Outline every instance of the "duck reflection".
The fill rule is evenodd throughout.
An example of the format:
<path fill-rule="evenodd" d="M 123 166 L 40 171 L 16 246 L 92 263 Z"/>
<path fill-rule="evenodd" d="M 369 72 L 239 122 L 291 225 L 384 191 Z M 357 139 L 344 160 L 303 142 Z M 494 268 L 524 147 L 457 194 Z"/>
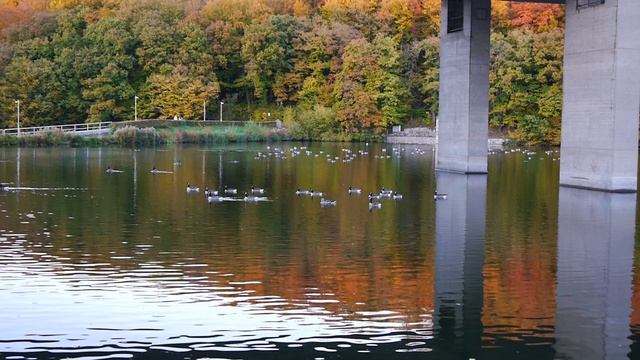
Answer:
<path fill-rule="evenodd" d="M 467 175 L 439 172 L 437 176 L 438 193 L 448 193 L 447 200 L 436 200 L 436 250 L 435 301 L 434 324 L 439 341 L 439 349 L 451 356 L 468 359 L 478 357 L 480 352 L 482 331 L 481 314 L 483 299 L 483 275 L 486 203 L 487 175 Z"/>
<path fill-rule="evenodd" d="M 630 350 L 630 340 L 631 290 L 636 208 L 636 194 L 616 194 L 568 188 L 561 188 L 559 200 L 559 221 L 556 308 L 556 357 L 562 359 L 625 359 Z"/>

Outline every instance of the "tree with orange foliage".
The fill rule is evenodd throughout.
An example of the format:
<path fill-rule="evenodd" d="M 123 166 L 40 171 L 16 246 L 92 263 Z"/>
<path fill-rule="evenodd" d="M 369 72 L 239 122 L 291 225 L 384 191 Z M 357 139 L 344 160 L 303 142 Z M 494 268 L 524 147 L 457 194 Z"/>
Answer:
<path fill-rule="evenodd" d="M 564 23 L 564 10 L 560 5 L 538 4 L 529 3 L 515 4 L 511 4 L 511 12 L 510 16 L 511 20 L 511 25 L 515 27 L 523 27 L 533 31 L 540 32 L 552 30 L 561 27 Z"/>

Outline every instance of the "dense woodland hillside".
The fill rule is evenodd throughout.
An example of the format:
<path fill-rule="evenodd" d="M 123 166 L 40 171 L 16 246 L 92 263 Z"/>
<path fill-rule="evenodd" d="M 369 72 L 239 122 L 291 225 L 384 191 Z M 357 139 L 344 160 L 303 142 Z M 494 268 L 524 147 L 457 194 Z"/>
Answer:
<path fill-rule="evenodd" d="M 440 0 L 31 0 L 0 0 L 0 127 L 15 127 L 15 99 L 20 99 L 23 126 L 94 121 L 132 120 L 134 96 L 139 96 L 138 111 L 141 118 L 202 118 L 203 102 L 208 102 L 207 118 L 219 118 L 219 101 L 223 99 L 225 119 L 284 120 L 296 135 L 317 139 L 349 139 L 370 133 L 379 133 L 392 124 L 431 125 L 438 107 L 439 18 Z M 511 132 L 517 138 L 532 142 L 558 140 L 561 106 L 563 8 L 557 5 L 522 4 L 494 0 L 493 15 L 490 124 Z"/>

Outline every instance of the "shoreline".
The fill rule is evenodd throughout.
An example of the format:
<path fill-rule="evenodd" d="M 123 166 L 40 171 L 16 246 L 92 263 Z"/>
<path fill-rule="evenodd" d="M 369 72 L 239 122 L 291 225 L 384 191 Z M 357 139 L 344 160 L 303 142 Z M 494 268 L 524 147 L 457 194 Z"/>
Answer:
<path fill-rule="evenodd" d="M 409 128 L 400 133 L 393 133 L 385 135 L 359 134 L 328 134 L 321 139 L 301 138 L 292 136 L 286 128 L 273 123 L 231 122 L 220 123 L 215 121 L 175 121 L 144 120 L 136 122 L 115 123 L 109 134 L 93 135 L 80 135 L 59 130 L 43 131 L 33 134 L 19 136 L 13 135 L 0 135 L 0 147 L 47 147 L 58 146 L 81 147 L 116 146 L 131 147 L 151 147 L 175 144 L 193 144 L 197 145 L 260 142 L 266 143 L 279 142 L 338 142 L 342 143 L 371 142 L 404 145 L 437 145 L 437 137 L 434 130 L 429 128 Z M 513 141 L 503 137 L 492 137 L 488 139 L 488 148 L 504 147 Z M 161 126 L 144 126 L 153 124 Z"/>

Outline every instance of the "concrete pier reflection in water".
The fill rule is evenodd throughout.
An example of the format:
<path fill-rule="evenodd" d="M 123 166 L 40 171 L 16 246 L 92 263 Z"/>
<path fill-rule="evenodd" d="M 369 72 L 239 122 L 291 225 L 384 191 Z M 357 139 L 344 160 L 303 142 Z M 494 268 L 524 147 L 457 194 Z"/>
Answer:
<path fill-rule="evenodd" d="M 560 359 L 626 359 L 630 349 L 631 288 L 636 218 L 636 194 L 616 194 L 567 188 L 561 188 L 559 197 L 557 290 L 556 343 L 556 357 Z"/>
<path fill-rule="evenodd" d="M 447 200 L 436 201 L 436 249 L 435 300 L 434 323 L 438 335 L 440 350 L 448 355 L 467 359 L 478 357 L 481 347 L 482 328 L 481 315 L 483 300 L 483 271 L 484 253 L 487 175 L 467 175 L 443 172 L 438 172 L 437 177 L 438 192 L 449 194 Z"/>

